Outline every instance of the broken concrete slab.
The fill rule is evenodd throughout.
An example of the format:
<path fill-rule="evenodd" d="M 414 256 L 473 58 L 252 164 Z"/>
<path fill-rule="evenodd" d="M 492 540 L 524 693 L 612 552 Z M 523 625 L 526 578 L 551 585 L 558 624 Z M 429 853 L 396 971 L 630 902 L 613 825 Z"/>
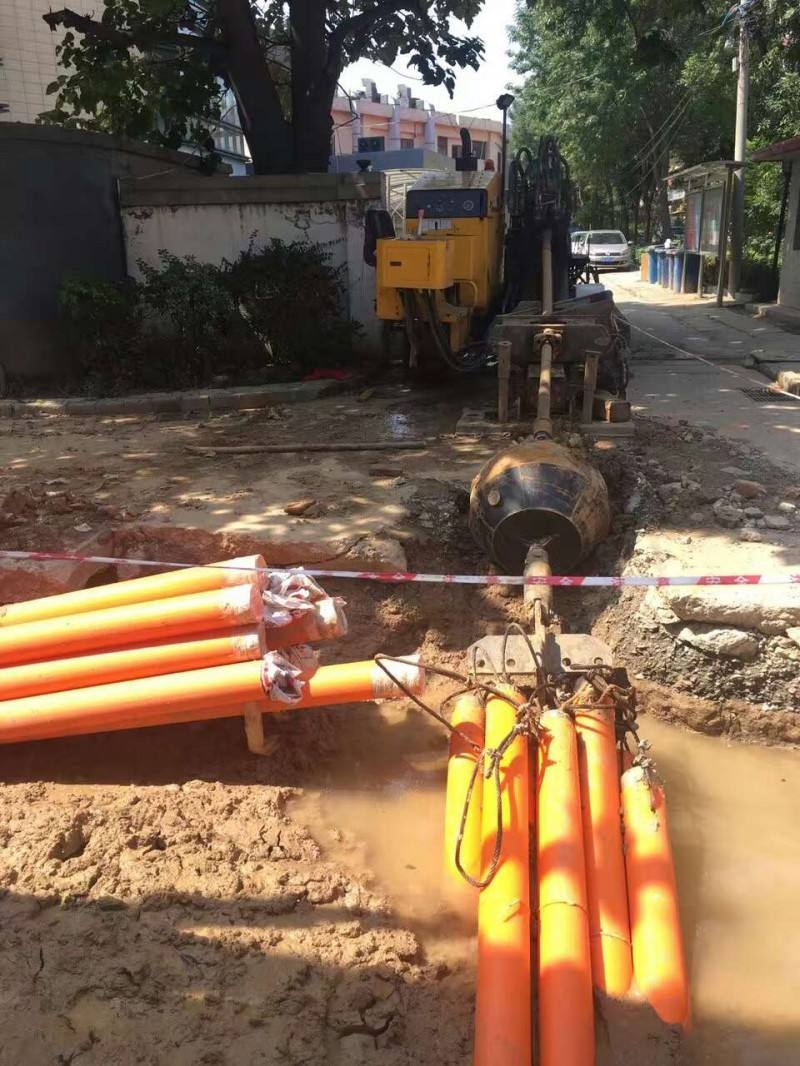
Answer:
<path fill-rule="evenodd" d="M 784 515 L 764 515 L 763 522 L 767 528 L 775 530 L 787 530 L 791 528 L 791 521 Z"/>
<path fill-rule="evenodd" d="M 769 635 L 783 635 L 791 627 L 800 626 L 800 585 L 764 587 L 676 587 L 651 590 L 682 621 L 726 625 L 756 630 Z"/>
<path fill-rule="evenodd" d="M 758 655 L 759 645 L 758 638 L 749 632 L 738 629 L 730 628 L 707 627 L 702 625 L 685 626 L 678 634 L 678 640 L 710 655 L 740 659 L 750 661 Z"/>
<path fill-rule="evenodd" d="M 645 595 L 643 602 L 643 607 L 646 613 L 650 613 L 659 623 L 665 626 L 679 624 L 682 620 L 672 609 L 661 594 L 659 589 L 655 587 L 649 587 Z"/>

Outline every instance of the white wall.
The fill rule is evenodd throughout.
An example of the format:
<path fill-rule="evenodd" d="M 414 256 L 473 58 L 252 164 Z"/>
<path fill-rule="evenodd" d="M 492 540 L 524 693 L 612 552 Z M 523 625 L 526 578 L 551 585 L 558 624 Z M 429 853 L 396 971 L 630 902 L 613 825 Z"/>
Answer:
<path fill-rule="evenodd" d="M 367 207 L 380 207 L 380 200 L 344 199 L 314 202 L 249 202 L 145 204 L 127 205 L 123 194 L 122 217 L 129 272 L 138 277 L 138 260 L 157 266 L 159 249 L 165 249 L 178 256 L 192 255 L 201 261 L 218 264 L 224 259 L 233 260 L 254 241 L 256 245 L 275 237 L 286 242 L 306 240 L 322 246 L 331 254 L 330 265 L 343 267 L 343 280 L 347 291 L 349 315 L 364 326 L 366 344 L 373 346 L 380 341 L 380 327 L 375 315 L 375 270 L 363 262 L 364 212 Z M 234 197 L 237 188 L 256 179 L 230 179 L 229 189 Z"/>

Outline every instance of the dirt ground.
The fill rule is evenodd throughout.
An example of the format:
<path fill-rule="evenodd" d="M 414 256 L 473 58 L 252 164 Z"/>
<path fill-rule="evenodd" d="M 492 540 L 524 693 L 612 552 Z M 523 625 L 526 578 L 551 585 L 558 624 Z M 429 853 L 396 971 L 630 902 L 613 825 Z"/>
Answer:
<path fill-rule="evenodd" d="M 254 758 L 245 748 L 241 721 L 231 720 L 0 748 L 0 1064 L 276 1064 L 404 1066 L 413 1063 L 464 1064 L 470 1056 L 474 973 L 472 930 L 441 904 L 436 880 L 446 739 L 440 728 L 405 702 L 283 714 L 270 727 L 279 742 L 274 756 Z M 164 558 L 198 559 L 288 543 L 301 557 L 274 562 L 336 560 L 359 548 L 396 552 L 416 571 L 480 573 L 488 566 L 468 534 L 466 489 L 478 467 L 503 441 L 452 437 L 464 401 L 455 390 L 421 393 L 387 387 L 363 402 L 346 394 L 303 407 L 195 421 L 47 419 L 0 423 L 0 529 L 5 548 L 69 549 L 106 534 L 132 558 L 160 549 Z M 711 433 L 681 424 L 641 420 L 636 438 L 591 449 L 608 482 L 615 514 L 611 537 L 583 567 L 588 572 L 797 567 L 798 522 L 781 532 L 753 526 L 763 540 L 741 540 L 742 528 L 719 527 L 712 506 L 731 493 L 732 467 L 763 484 L 769 504 L 798 497 L 787 475 Z M 565 627 L 603 636 L 641 686 L 646 710 L 709 731 L 800 742 L 795 719 L 797 659 L 785 638 L 764 634 L 753 661 L 713 659 L 676 639 L 676 625 L 654 622 L 639 592 L 558 592 Z M 325 655 L 329 662 L 419 651 L 425 661 L 459 669 L 470 642 L 523 616 L 520 601 L 497 588 L 374 585 L 330 580 L 325 588 L 347 599 L 351 633 Z M 432 437 L 443 438 L 421 451 L 229 457 L 189 454 L 185 445 Z M 403 809 L 404 825 L 390 822 L 396 798 L 412 791 L 423 800 Z M 290 519 L 282 508 L 302 496 L 316 500 L 303 517 Z M 426 846 L 407 858 L 403 840 L 423 827 Z M 679 1060 L 675 1039 L 660 1037 L 664 1062 Z M 25 588 L 8 579 L 5 596 L 23 598 Z M 42 567 L 16 570 L 46 580 Z M 637 611 L 647 629 L 630 626 Z"/>

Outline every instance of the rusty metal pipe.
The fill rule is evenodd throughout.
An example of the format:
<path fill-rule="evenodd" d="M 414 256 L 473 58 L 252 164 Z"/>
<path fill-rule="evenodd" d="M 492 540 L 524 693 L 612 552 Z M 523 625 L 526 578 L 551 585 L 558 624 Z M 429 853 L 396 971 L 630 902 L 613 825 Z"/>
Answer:
<path fill-rule="evenodd" d="M 530 585 L 526 584 L 523 589 L 523 601 L 530 614 L 534 615 L 536 602 L 540 603 L 542 608 L 542 622 L 547 623 L 552 615 L 553 595 L 553 587 L 548 585 Z M 525 578 L 545 578 L 552 576 L 552 571 L 547 550 L 542 544 L 533 544 L 528 550 L 525 561 L 524 574 Z"/>
<path fill-rule="evenodd" d="M 541 342 L 540 353 L 541 358 L 538 395 L 537 402 L 537 413 L 533 428 L 533 435 L 535 440 L 552 440 L 553 430 L 551 415 L 552 360 L 553 354 L 552 342 L 547 338 Z"/>
<path fill-rule="evenodd" d="M 552 233 L 551 229 L 545 229 L 542 234 L 542 315 L 553 315 L 554 307 L 552 245 Z"/>

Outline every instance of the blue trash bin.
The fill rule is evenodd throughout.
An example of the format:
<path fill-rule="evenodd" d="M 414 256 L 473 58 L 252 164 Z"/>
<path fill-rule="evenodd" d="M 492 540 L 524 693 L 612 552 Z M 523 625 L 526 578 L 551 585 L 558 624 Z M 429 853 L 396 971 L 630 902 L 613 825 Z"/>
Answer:
<path fill-rule="evenodd" d="M 671 290 L 674 284 L 674 275 L 675 269 L 676 251 L 671 249 L 666 252 L 666 265 L 664 282 L 664 286 Z"/>
<path fill-rule="evenodd" d="M 654 245 L 646 249 L 650 254 L 647 260 L 647 280 L 649 280 L 651 285 L 658 285 L 658 248 Z"/>
<path fill-rule="evenodd" d="M 667 254 L 663 248 L 655 248 L 652 255 L 656 265 L 656 275 L 653 281 L 653 285 L 660 285 L 667 260 Z"/>
<path fill-rule="evenodd" d="M 662 248 L 658 253 L 658 282 L 661 287 L 668 287 L 669 283 L 669 261 L 666 250 Z"/>
<path fill-rule="evenodd" d="M 690 252 L 685 252 L 686 265 L 685 280 L 685 291 L 690 292 L 696 292 L 698 287 L 699 273 L 701 258 L 698 253 Z"/>
<path fill-rule="evenodd" d="M 671 283 L 672 291 L 680 293 L 682 289 L 682 285 L 684 261 L 684 251 L 682 248 L 675 251 L 673 257 Z"/>

